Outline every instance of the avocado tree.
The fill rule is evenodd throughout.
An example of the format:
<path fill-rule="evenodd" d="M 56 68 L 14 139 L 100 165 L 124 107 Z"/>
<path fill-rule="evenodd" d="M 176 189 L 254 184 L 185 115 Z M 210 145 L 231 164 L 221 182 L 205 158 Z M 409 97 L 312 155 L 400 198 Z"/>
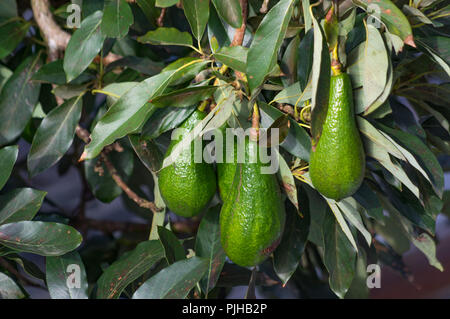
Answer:
<path fill-rule="evenodd" d="M 383 265 L 411 278 L 401 256 L 414 244 L 426 257 L 433 268 L 444 270 L 436 255 L 435 225 L 438 214 L 448 213 L 448 194 L 444 189 L 444 174 L 450 153 L 449 112 L 450 41 L 449 36 L 450 6 L 441 0 L 129 0 L 1 0 L 0 7 L 0 298 L 27 298 L 29 285 L 46 289 L 52 298 L 224 298 L 234 286 L 248 286 L 246 298 L 255 297 L 256 287 L 266 296 L 279 296 L 282 288 L 297 297 L 368 298 L 367 265 Z M 200 141 L 200 153 L 212 146 L 213 154 L 218 155 L 217 136 L 240 128 L 251 132 L 244 140 L 244 162 L 194 160 L 194 143 Z M 76 209 L 70 211 L 49 191 L 33 186 L 51 170 L 53 182 L 65 190 L 64 177 L 78 174 L 81 190 Z M 95 219 L 86 214 L 89 201 L 109 202 L 121 200 L 124 208 L 146 222 Z M 252 150 L 264 149 L 258 142 L 270 138 L 270 156 L 277 159 L 277 170 L 262 174 L 263 162 L 248 162 Z M 209 132 L 221 133 L 207 140 Z M 182 127 L 184 134 L 171 134 Z M 223 148 L 226 158 L 230 148 Z"/>

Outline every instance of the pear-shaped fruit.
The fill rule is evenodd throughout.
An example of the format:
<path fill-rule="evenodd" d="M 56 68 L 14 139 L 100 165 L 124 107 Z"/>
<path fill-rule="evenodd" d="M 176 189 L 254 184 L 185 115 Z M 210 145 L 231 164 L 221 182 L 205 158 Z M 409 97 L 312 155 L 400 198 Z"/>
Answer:
<path fill-rule="evenodd" d="M 222 132 L 222 148 L 223 152 L 222 156 L 221 161 L 216 163 L 219 194 L 222 200 L 225 201 L 226 197 L 230 194 L 233 181 L 236 169 L 237 163 L 237 143 L 234 143 L 227 148 L 227 133 L 232 134 L 231 130 L 226 124 L 222 127 L 218 129 Z"/>
<path fill-rule="evenodd" d="M 254 266 L 265 260 L 275 249 L 279 244 L 285 221 L 285 212 L 280 190 L 276 175 L 272 174 L 263 174 L 260 169 L 264 166 L 259 159 L 257 142 L 245 138 L 245 163 L 236 163 L 236 169 L 230 193 L 226 198 L 222 207 L 220 217 L 221 243 L 228 257 L 235 263 L 242 266 Z M 251 157 L 257 161 L 250 162 Z"/>
<path fill-rule="evenodd" d="M 216 192 L 216 177 L 213 165 L 205 162 L 195 163 L 194 158 L 194 142 L 192 142 L 190 147 L 182 151 L 173 164 L 161 170 L 159 174 L 158 182 L 161 195 L 169 209 L 178 215 L 185 217 L 191 217 L 197 215 L 204 209 Z M 197 110 L 182 123 L 180 127 L 186 129 L 187 132 L 191 131 L 195 126 L 199 122 L 205 117 L 205 113 L 201 111 Z M 178 139 L 172 140 L 166 153 L 165 157 L 169 156 L 175 146 L 182 140 L 185 135 L 181 135 Z"/>
<path fill-rule="evenodd" d="M 311 180 L 314 186 L 320 193 L 329 198 L 339 200 L 352 195 L 360 186 L 363 180 L 365 172 L 365 156 L 363 147 L 357 126 L 355 120 L 353 105 L 352 88 L 349 76 L 345 72 L 331 77 L 329 101 L 328 109 L 320 138 L 316 146 L 312 148 L 309 171 Z"/>

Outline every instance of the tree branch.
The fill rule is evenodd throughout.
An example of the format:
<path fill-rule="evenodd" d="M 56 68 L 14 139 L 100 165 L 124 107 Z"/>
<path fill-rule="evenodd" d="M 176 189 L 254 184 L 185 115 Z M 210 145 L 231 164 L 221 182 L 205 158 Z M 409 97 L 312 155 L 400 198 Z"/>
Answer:
<path fill-rule="evenodd" d="M 243 21 L 241 26 L 238 30 L 237 28 L 232 41 L 232 42 L 230 46 L 235 46 L 242 45 L 245 33 L 247 21 L 247 16 L 248 8 L 247 0 L 240 0 L 241 9 L 242 11 L 242 15 Z"/>

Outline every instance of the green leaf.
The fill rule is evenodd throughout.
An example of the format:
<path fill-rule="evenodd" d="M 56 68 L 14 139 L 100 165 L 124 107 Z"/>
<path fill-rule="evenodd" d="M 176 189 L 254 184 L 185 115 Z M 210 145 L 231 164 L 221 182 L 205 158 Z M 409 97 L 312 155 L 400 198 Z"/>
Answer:
<path fill-rule="evenodd" d="M 364 110 L 367 110 L 377 99 L 384 91 L 387 83 L 387 78 L 389 67 L 388 54 L 382 37 L 379 31 L 375 27 L 368 23 L 366 27 L 367 33 L 364 54 L 363 92 L 364 98 Z M 359 113 L 363 110 L 356 109 L 354 113 Z"/>
<path fill-rule="evenodd" d="M 310 222 L 309 200 L 303 189 L 299 191 L 300 199 L 300 209 L 302 217 L 299 216 L 297 209 L 290 205 L 288 207 L 291 209 L 287 209 L 285 227 L 280 244 L 274 252 L 273 265 L 274 263 L 274 269 L 277 275 L 282 281 L 284 285 L 287 283 L 299 265 L 307 240 L 309 234 Z"/>
<path fill-rule="evenodd" d="M 64 69 L 66 73 L 67 81 L 69 82 L 77 77 L 87 68 L 102 48 L 105 37 L 100 30 L 100 25 L 102 21 L 103 11 L 96 11 L 88 17 L 83 20 L 79 29 L 77 29 L 71 37 L 67 47 L 64 59 Z"/>
<path fill-rule="evenodd" d="M 290 169 L 288 165 L 282 155 L 278 152 L 278 157 L 279 169 L 277 173 L 278 177 L 280 182 L 281 180 L 281 185 L 280 185 L 282 189 L 286 194 L 288 198 L 297 210 L 299 210 L 299 205 L 297 195 L 297 189 L 294 178 Z"/>
<path fill-rule="evenodd" d="M 85 176 L 88 183 L 89 187 L 96 198 L 105 203 L 109 203 L 122 194 L 122 189 L 116 184 L 104 163 L 102 162 L 98 164 L 98 158 L 94 158 L 94 159 L 86 161 L 84 167 Z M 134 165 L 134 159 L 133 154 L 130 150 L 126 149 L 122 152 L 113 152 L 108 155 L 110 160 L 123 180 L 127 182 L 133 171 Z"/>
<path fill-rule="evenodd" d="M 312 12 L 313 4 L 310 8 L 311 17 L 313 22 L 314 40 L 313 61 L 311 73 L 311 85 L 312 89 L 311 110 L 311 124 L 312 144 L 315 145 L 318 143 L 322 131 L 322 127 L 326 117 L 328 106 L 330 79 L 330 71 L 331 65 L 329 51 L 322 28 L 315 18 Z"/>
<path fill-rule="evenodd" d="M 82 238 L 80 233 L 70 226 L 62 224 L 50 222 L 32 221 L 22 221 L 6 224 L 0 226 L 0 244 L 15 250 L 19 251 L 32 253 L 44 256 L 57 256 L 62 255 L 77 248 L 81 244 Z"/>
<path fill-rule="evenodd" d="M 241 27 L 242 23 L 242 13 L 241 6 L 239 0 L 211 0 L 220 16 L 231 26 L 236 29 Z"/>
<path fill-rule="evenodd" d="M 222 21 L 219 17 L 213 5 L 210 8 L 210 15 L 208 23 L 208 36 L 211 48 L 213 49 L 212 51 L 214 52 L 217 50 L 214 50 L 212 45 L 214 42 L 218 43 L 219 47 L 225 47 L 230 45 L 232 40 L 231 40 L 229 35 Z"/>
<path fill-rule="evenodd" d="M 1 149 L 0 150 L 0 190 L 5 185 L 8 180 L 13 168 L 17 158 L 18 154 L 18 145 L 14 145 L 12 146 L 8 146 Z"/>
<path fill-rule="evenodd" d="M 450 54 L 449 50 L 450 42 L 449 38 L 441 36 L 433 36 L 435 37 L 419 38 L 417 40 L 417 44 L 420 49 L 431 57 L 436 63 L 440 65 L 445 72 L 450 76 Z"/>
<path fill-rule="evenodd" d="M 101 31 L 104 36 L 114 38 L 121 38 L 127 35 L 130 26 L 133 24 L 134 20 L 133 14 L 130 7 L 126 1 L 127 0 L 105 0 L 102 20 L 101 25 Z"/>
<path fill-rule="evenodd" d="M 309 76 L 312 68 L 314 51 L 314 30 L 310 29 L 301 40 L 300 44 L 297 51 L 298 56 L 297 71 L 297 76 L 300 83 L 301 88 L 306 88 L 309 80 Z"/>
<path fill-rule="evenodd" d="M 323 261 L 329 273 L 329 281 L 330 287 L 335 294 L 341 298 L 343 298 L 348 290 L 353 280 L 355 274 L 356 260 L 356 252 L 342 231 L 332 214 L 328 212 L 325 216 L 323 227 L 325 248 Z"/>
<path fill-rule="evenodd" d="M 237 71 L 245 73 L 247 68 L 247 57 L 248 49 L 242 46 L 238 46 L 228 47 L 226 46 L 221 48 L 221 49 L 214 53 L 214 57 L 220 62 L 228 66 Z"/>
<path fill-rule="evenodd" d="M 27 159 L 27 165 L 30 176 L 32 177 L 44 171 L 58 162 L 71 146 L 75 134 L 75 130 L 81 115 L 82 107 L 82 94 L 76 98 L 69 99 L 61 105 L 53 109 L 42 121 L 34 136 L 30 150 Z"/>
<path fill-rule="evenodd" d="M 14 280 L 5 274 L 1 272 L 0 273 L 0 299 L 21 299 L 26 298 L 25 294 L 23 293 L 21 289 L 14 281 Z"/>
<path fill-rule="evenodd" d="M 389 31 L 389 32 L 398 36 L 402 39 L 404 43 L 409 45 L 415 47 L 411 26 L 408 20 L 399 8 L 392 1 L 388 0 L 381 0 L 373 3 L 369 0 L 353 0 L 353 3 L 365 10 L 371 15 L 372 19 L 380 20 L 385 24 Z"/>
<path fill-rule="evenodd" d="M 26 35 L 31 24 L 30 22 L 26 22 L 19 20 L 12 20 L 0 25 L 0 59 L 2 59 L 9 55 L 22 41 L 25 36 Z"/>
<path fill-rule="evenodd" d="M 148 118 L 155 110 L 155 107 L 147 104 L 148 101 L 162 94 L 169 84 L 180 75 L 188 72 L 191 67 L 195 67 L 196 63 L 203 62 L 202 60 L 194 60 L 173 71 L 166 71 L 147 79 L 130 89 L 124 94 L 114 103 L 100 120 L 94 128 L 91 134 L 91 141 L 85 148 L 82 159 L 90 159 L 95 157 L 100 153 L 104 146 L 109 145 L 117 139 L 126 135 L 138 129 Z"/>
<path fill-rule="evenodd" d="M 312 89 L 310 81 L 303 91 L 301 88 L 301 82 L 295 82 L 295 83 L 284 89 L 277 94 L 271 103 L 274 102 L 291 104 L 292 105 L 302 106 L 306 100 L 311 99 L 312 95 Z"/>
<path fill-rule="evenodd" d="M 162 168 L 172 165 L 177 158 L 185 148 L 189 147 L 196 138 L 202 137 L 205 132 L 210 132 L 214 129 L 221 127 L 228 119 L 232 113 L 233 106 L 236 100 L 235 92 L 230 89 L 222 92 L 223 94 L 220 98 L 216 97 L 217 104 L 215 108 L 215 112 L 210 112 L 203 120 L 198 123 L 194 129 L 184 136 L 182 140 L 172 149 L 171 154 L 164 159 Z"/>
<path fill-rule="evenodd" d="M 123 290 L 132 282 L 149 270 L 160 260 L 164 257 L 164 249 L 160 241 L 154 240 L 142 242 L 136 246 L 136 248 L 115 262 L 104 271 L 98 281 L 97 298 L 102 299 L 106 299 L 119 298 Z"/>
<path fill-rule="evenodd" d="M 190 87 L 174 91 L 167 94 L 161 95 L 151 100 L 151 103 L 157 107 L 162 108 L 169 106 L 174 107 L 186 107 L 190 106 L 195 105 L 201 101 L 208 99 L 215 92 L 218 87 L 216 86 L 198 86 L 196 87 Z"/>
<path fill-rule="evenodd" d="M 177 261 L 182 260 L 186 258 L 186 254 L 184 249 L 177 237 L 174 234 L 174 233 L 162 226 L 157 226 L 159 238 L 164 248 L 165 252 L 165 256 L 168 262 L 168 264 L 172 264 Z"/>
<path fill-rule="evenodd" d="M 367 229 L 362 220 L 360 213 L 363 213 L 364 209 L 352 197 L 348 197 L 336 203 L 336 204 L 344 215 L 347 220 L 360 232 L 366 241 L 368 246 L 370 246 L 372 242 L 372 237 L 370 233 Z"/>
<path fill-rule="evenodd" d="M 142 285 L 133 295 L 133 299 L 184 299 L 188 295 L 190 291 L 204 275 L 208 269 L 208 265 L 209 263 L 207 259 L 198 257 L 194 257 L 177 262 L 162 270 L 145 282 Z"/>
<path fill-rule="evenodd" d="M 187 32 L 182 32 L 175 28 L 161 27 L 154 30 L 148 32 L 144 35 L 137 38 L 138 41 L 142 43 L 147 43 L 155 45 L 174 45 L 192 47 L 193 44 L 191 35 Z"/>
<path fill-rule="evenodd" d="M 211 291 L 215 286 L 225 263 L 226 255 L 221 245 L 220 238 L 220 227 L 219 218 L 221 205 L 216 205 L 208 210 L 202 219 L 197 234 L 195 245 L 195 251 L 197 256 L 207 258 L 208 260 L 208 269 L 206 274 L 200 281 L 200 287 L 207 297 L 209 291 Z"/>
<path fill-rule="evenodd" d="M 178 0 L 156 0 L 155 6 L 158 7 L 164 8 L 172 6 L 178 3 L 180 1 Z"/>
<path fill-rule="evenodd" d="M 284 38 L 293 10 L 293 0 L 281 0 L 274 6 L 270 10 L 264 17 L 256 31 L 253 41 L 248 52 L 247 61 L 247 74 L 250 91 L 252 92 L 263 83 L 265 78 L 272 70 L 276 64 L 278 52 Z"/>
<path fill-rule="evenodd" d="M 24 129 L 32 115 L 33 110 L 38 100 L 40 88 L 40 84 L 32 82 L 31 78 L 39 67 L 39 56 L 29 57 L 23 61 L 8 80 L 1 91 L 0 98 L 0 117 L 2 121 L 0 128 L 0 146 L 10 143 L 20 135 Z"/>
<path fill-rule="evenodd" d="M 182 0 L 183 9 L 186 17 L 191 27 L 192 32 L 195 37 L 199 42 L 202 37 L 207 23 L 209 18 L 209 0 Z"/>
<path fill-rule="evenodd" d="M 135 152 L 138 156 L 141 161 L 146 167 L 150 172 L 154 173 L 159 170 L 162 164 L 163 158 L 163 154 L 156 144 L 154 140 L 150 139 L 142 138 L 137 135 L 129 135 L 129 139 L 133 148 Z"/>
<path fill-rule="evenodd" d="M 162 134 L 168 131 L 177 127 L 196 110 L 196 106 L 191 107 L 184 108 L 180 108 L 168 107 L 159 109 L 153 113 L 149 119 L 144 126 L 141 134 L 143 138 L 150 139 L 154 139 L 158 137 Z"/>
<path fill-rule="evenodd" d="M 29 188 L 17 188 L 3 195 L 0 195 L 0 224 L 4 224 L 33 219 L 33 218 L 41 206 L 43 200 L 47 193 L 47 192 Z"/>
<path fill-rule="evenodd" d="M 66 83 L 66 77 L 63 66 L 63 60 L 58 60 L 51 62 L 44 65 L 33 75 L 32 80 L 36 81 L 45 82 L 49 82 L 49 83 L 61 85 Z"/>
<path fill-rule="evenodd" d="M 296 121 L 290 118 L 290 128 L 288 134 L 280 146 L 293 155 L 299 158 L 304 160 L 309 161 L 309 155 L 311 147 L 311 143 L 310 138 L 308 134 Z M 265 103 L 258 101 L 259 106 L 261 111 L 261 121 L 265 127 L 271 126 L 274 120 L 285 114 L 281 112 L 281 111 Z"/>
<path fill-rule="evenodd" d="M 383 213 L 383 209 L 380 202 L 377 197 L 375 192 L 368 186 L 367 182 L 363 182 L 361 186 L 353 196 L 353 197 L 360 205 L 364 207 L 365 211 L 368 215 L 376 220 L 381 223 L 383 223 L 384 217 Z"/>
<path fill-rule="evenodd" d="M 80 256 L 75 250 L 62 256 L 54 256 L 46 257 L 46 282 L 51 299 L 88 299 L 88 283 L 85 268 Z M 76 286 L 77 283 L 81 286 Z"/>
<path fill-rule="evenodd" d="M 434 189 L 439 196 L 442 197 L 444 186 L 444 174 L 441 166 L 432 151 L 416 136 L 399 130 L 393 129 L 382 124 L 378 124 L 383 131 L 387 133 L 400 143 L 402 143 L 419 161 L 418 165 L 413 165 L 414 162 L 408 161 L 425 176 L 431 183 Z"/>
<path fill-rule="evenodd" d="M 18 16 L 17 8 L 17 4 L 16 0 L 3 0 L 0 5 L 0 19 L 5 19 L 12 18 Z"/>

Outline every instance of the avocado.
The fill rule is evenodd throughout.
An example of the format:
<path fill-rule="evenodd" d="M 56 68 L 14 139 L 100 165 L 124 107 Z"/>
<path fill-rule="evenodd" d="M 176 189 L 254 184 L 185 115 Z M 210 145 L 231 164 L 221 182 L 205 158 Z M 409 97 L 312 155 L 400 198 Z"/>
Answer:
<path fill-rule="evenodd" d="M 284 228 L 285 212 L 280 190 L 276 175 L 261 173 L 262 164 L 258 155 L 258 143 L 246 137 L 244 141 L 245 145 L 245 162 L 237 163 L 233 181 L 229 194 L 222 207 L 220 215 L 221 244 L 227 255 L 234 263 L 245 267 L 257 265 L 266 259 L 275 249 L 278 245 Z M 249 158 L 258 158 L 250 163 Z"/>
<path fill-rule="evenodd" d="M 182 151 L 173 164 L 162 169 L 159 173 L 158 183 L 161 195 L 168 208 L 178 215 L 185 217 L 191 217 L 197 215 L 203 210 L 213 197 L 217 189 L 216 178 L 213 165 L 205 162 L 197 163 L 194 162 L 194 142 L 192 142 L 190 147 Z M 190 132 L 206 115 L 204 112 L 197 110 L 179 126 Z M 169 156 L 175 146 L 182 140 L 185 135 L 181 135 L 179 138 L 172 140 L 164 157 Z"/>
<path fill-rule="evenodd" d="M 355 193 L 360 186 L 363 180 L 365 172 L 365 154 L 355 119 L 353 103 L 352 90 L 351 82 L 349 76 L 343 72 L 339 74 L 331 76 L 328 110 L 326 116 L 318 143 L 312 148 L 309 170 L 311 181 L 315 188 L 322 194 L 330 199 L 340 200 Z"/>
<path fill-rule="evenodd" d="M 227 124 L 218 129 L 221 131 L 222 135 L 223 143 L 222 141 L 223 156 L 221 162 L 217 161 L 216 165 L 217 171 L 217 181 L 220 196 L 223 202 L 230 193 L 236 169 L 237 163 L 237 143 L 233 143 L 232 149 L 234 150 L 231 153 L 231 149 L 227 150 L 226 141 L 226 134 L 229 127 Z M 229 130 L 228 133 L 232 133 Z"/>

